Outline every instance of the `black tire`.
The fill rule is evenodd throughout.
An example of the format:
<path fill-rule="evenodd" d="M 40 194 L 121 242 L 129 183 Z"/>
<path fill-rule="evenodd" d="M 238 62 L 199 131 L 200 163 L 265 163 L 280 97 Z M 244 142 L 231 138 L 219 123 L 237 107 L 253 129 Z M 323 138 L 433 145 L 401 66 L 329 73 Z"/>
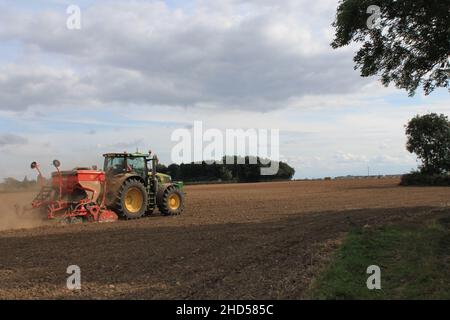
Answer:
<path fill-rule="evenodd" d="M 177 188 L 173 185 L 169 185 L 163 188 L 158 192 L 157 203 L 158 208 L 162 215 L 168 216 L 173 215 L 178 215 L 182 213 L 184 209 L 184 195 L 182 191 Z M 177 206 L 171 205 L 170 201 L 174 198 L 178 198 L 179 203 Z"/>
<path fill-rule="evenodd" d="M 125 181 L 121 187 L 117 196 L 115 208 L 120 217 L 127 219 L 136 219 L 140 218 L 145 214 L 147 210 L 148 196 L 146 189 L 143 183 L 136 179 L 130 179 Z M 136 200 L 140 206 L 136 205 L 136 210 L 132 210 L 132 203 L 131 205 L 128 197 L 130 192 L 137 195 L 143 198 Z"/>

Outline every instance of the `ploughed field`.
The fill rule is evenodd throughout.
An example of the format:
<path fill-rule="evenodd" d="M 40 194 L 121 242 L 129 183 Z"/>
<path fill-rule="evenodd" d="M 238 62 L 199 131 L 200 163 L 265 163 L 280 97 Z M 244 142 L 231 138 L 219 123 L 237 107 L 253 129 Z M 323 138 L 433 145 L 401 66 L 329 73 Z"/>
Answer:
<path fill-rule="evenodd" d="M 308 181 L 251 184 L 209 185 L 186 186 L 186 210 L 181 216 L 163 217 L 157 213 L 144 219 L 112 223 L 63 226 L 43 223 L 33 217 L 15 217 L 14 203 L 24 204 L 32 199 L 33 193 L 0 194 L 0 286 L 0 299 L 29 298 L 68 298 L 195 299 L 268 299 L 304 299 L 308 287 L 349 230 L 356 227 L 368 228 L 385 224 L 407 223 L 425 219 L 449 210 L 450 189 L 443 187 L 400 187 L 395 179 L 366 180 Z M 69 291 L 66 286 L 68 265 L 78 265 L 81 269 L 81 290 Z"/>

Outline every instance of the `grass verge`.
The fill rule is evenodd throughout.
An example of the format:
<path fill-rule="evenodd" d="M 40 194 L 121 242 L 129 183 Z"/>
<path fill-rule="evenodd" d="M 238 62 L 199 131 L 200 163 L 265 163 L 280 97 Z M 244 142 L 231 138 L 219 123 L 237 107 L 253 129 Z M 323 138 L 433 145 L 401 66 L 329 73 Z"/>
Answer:
<path fill-rule="evenodd" d="M 312 299 L 450 299 L 450 215 L 447 215 L 421 225 L 391 226 L 375 229 L 363 229 L 351 231 L 344 242 L 322 274 L 318 276 L 308 292 L 308 297 Z M 370 274 L 365 273 L 369 265 L 378 265 L 381 269 L 381 290 L 367 290 L 366 282 Z"/>

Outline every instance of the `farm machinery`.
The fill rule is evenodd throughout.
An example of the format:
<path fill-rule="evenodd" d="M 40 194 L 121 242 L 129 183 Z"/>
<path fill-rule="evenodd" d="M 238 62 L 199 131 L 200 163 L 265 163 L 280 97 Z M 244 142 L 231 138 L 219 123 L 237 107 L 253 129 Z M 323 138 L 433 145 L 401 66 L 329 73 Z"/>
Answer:
<path fill-rule="evenodd" d="M 169 176 L 156 172 L 158 158 L 150 154 L 132 153 L 112 153 L 104 154 L 104 170 L 99 170 L 95 167 L 80 167 L 67 171 L 60 171 L 61 163 L 57 160 L 53 160 L 53 166 L 57 169 L 52 174 L 49 182 L 45 182 L 38 163 L 33 162 L 30 167 L 38 172 L 38 180 L 41 184 L 40 191 L 31 204 L 32 209 L 40 210 L 50 219 L 59 220 L 66 223 L 91 222 L 106 222 L 115 221 L 119 219 L 137 219 L 150 214 L 157 208 L 164 215 L 178 215 L 184 210 L 184 195 L 182 182 L 173 182 Z"/>

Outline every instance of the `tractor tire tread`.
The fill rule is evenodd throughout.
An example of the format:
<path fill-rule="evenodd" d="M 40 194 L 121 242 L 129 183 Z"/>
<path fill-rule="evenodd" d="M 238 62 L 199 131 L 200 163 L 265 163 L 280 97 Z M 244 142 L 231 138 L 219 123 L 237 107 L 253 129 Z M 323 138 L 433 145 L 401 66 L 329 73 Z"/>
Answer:
<path fill-rule="evenodd" d="M 174 216 L 179 215 L 183 212 L 184 208 L 184 196 L 183 192 L 173 185 L 168 185 L 160 195 L 160 198 L 158 202 L 158 208 L 161 214 L 165 216 L 173 215 Z M 175 211 L 170 210 L 169 208 L 168 201 L 169 195 L 174 192 L 179 195 L 181 203 L 180 204 L 179 208 Z"/>
<path fill-rule="evenodd" d="M 137 179 L 130 179 L 126 180 L 120 188 L 115 201 L 115 210 L 120 217 L 128 220 L 132 220 L 142 218 L 145 214 L 147 210 L 148 195 L 147 194 L 146 189 L 142 182 Z M 123 197 L 125 196 L 124 192 L 133 186 L 141 189 L 144 199 L 143 208 L 137 215 L 132 214 L 126 212 L 128 211 L 124 208 L 124 201 Z"/>

